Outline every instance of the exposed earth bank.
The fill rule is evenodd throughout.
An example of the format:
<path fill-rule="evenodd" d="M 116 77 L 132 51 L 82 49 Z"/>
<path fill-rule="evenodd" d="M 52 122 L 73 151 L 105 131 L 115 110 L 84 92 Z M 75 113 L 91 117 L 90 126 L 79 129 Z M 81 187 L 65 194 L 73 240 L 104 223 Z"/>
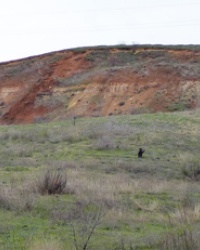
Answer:
<path fill-rule="evenodd" d="M 196 108 L 200 106 L 200 46 L 133 46 L 119 46 L 105 47 L 83 48 L 61 51 L 4 63 L 0 63 L 0 124 L 15 124 L 28 123 L 57 120 L 75 117 L 94 116 L 101 116 L 125 114 L 133 114 L 163 111 L 170 111 L 190 109 Z"/>

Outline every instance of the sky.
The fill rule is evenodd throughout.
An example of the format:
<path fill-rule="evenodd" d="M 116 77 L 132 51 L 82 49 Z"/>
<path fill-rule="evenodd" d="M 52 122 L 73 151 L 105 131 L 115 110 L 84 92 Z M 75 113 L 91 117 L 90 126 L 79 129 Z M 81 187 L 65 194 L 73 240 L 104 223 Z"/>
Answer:
<path fill-rule="evenodd" d="M 200 44 L 200 0 L 98 0 L 0 0 L 0 62 L 8 61 L 40 54 L 67 49 L 79 47 L 102 45 L 135 44 Z"/>

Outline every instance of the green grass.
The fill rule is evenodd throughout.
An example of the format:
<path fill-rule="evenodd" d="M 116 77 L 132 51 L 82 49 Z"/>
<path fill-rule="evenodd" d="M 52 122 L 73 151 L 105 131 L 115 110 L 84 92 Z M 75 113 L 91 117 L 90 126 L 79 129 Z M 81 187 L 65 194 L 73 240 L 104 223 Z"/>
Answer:
<path fill-rule="evenodd" d="M 194 179 L 191 171 L 200 169 L 200 146 L 199 142 L 200 136 L 199 127 L 200 121 L 199 110 L 186 112 L 147 114 L 131 116 L 115 116 L 77 119 L 75 127 L 72 120 L 37 124 L 0 127 L 0 249 L 46 249 L 49 242 L 55 249 L 83 249 L 83 244 L 90 232 L 92 224 L 95 228 L 86 249 L 163 249 L 159 246 L 164 244 L 166 249 L 173 242 L 178 242 L 176 238 L 185 228 L 189 230 L 182 243 L 187 240 L 192 244 L 190 234 L 193 236 L 196 245 L 200 244 L 198 240 L 200 212 L 200 189 L 198 175 Z M 63 195 L 40 195 L 37 189 L 38 180 L 47 169 L 67 175 L 67 186 Z M 139 146 L 145 149 L 144 158 L 138 160 L 137 153 Z M 72 228 L 76 229 L 77 248 L 75 248 Z M 96 220 L 100 211 L 103 216 L 98 224 Z M 174 232 L 173 236 L 168 233 L 173 228 Z"/>

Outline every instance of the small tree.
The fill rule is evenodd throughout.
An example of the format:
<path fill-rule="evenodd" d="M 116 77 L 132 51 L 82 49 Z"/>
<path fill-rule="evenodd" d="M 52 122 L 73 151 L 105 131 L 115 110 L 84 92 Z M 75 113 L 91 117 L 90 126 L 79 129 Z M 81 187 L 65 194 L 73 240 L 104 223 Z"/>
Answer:
<path fill-rule="evenodd" d="M 74 216 L 75 216 L 74 220 L 70 223 L 72 230 L 74 245 L 75 249 L 78 250 L 86 250 L 89 248 L 89 244 L 91 240 L 91 239 L 94 235 L 97 228 L 100 224 L 103 217 L 105 213 L 104 212 L 103 206 L 98 207 L 90 202 L 85 204 L 79 203 L 78 202 L 76 207 L 73 211 Z"/>

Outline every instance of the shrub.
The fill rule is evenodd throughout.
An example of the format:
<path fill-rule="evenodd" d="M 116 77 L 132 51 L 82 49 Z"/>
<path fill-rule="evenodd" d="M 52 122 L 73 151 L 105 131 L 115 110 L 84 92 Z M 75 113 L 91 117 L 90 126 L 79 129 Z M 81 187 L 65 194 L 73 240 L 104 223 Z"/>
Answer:
<path fill-rule="evenodd" d="M 49 171 L 50 170 L 46 171 L 42 177 L 38 182 L 37 185 L 37 189 L 39 193 L 43 195 L 47 194 L 51 195 L 56 194 L 60 194 L 64 193 L 67 181 L 65 174 L 64 176 L 61 172 Z"/>
<path fill-rule="evenodd" d="M 1 189 L 0 196 L 0 208 L 6 209 L 7 210 L 24 212 L 25 211 L 29 211 L 33 209 L 35 201 L 35 197 L 36 198 L 34 194 L 26 190 L 22 189 L 21 190 L 17 188 L 7 187 L 3 189 Z"/>
<path fill-rule="evenodd" d="M 182 168 L 182 172 L 183 176 L 195 181 L 196 181 L 200 180 L 200 167 L 198 162 L 194 162 L 195 161 L 188 163 L 189 164 L 183 166 Z"/>
<path fill-rule="evenodd" d="M 89 246 L 91 241 L 95 235 L 96 230 L 100 225 L 104 216 L 105 216 L 104 207 L 100 204 L 97 205 L 91 202 L 78 202 L 72 212 L 71 217 L 73 220 L 71 223 L 70 222 L 73 236 L 74 246 L 76 250 L 81 250 L 79 249 L 85 250 L 89 249 Z"/>
<path fill-rule="evenodd" d="M 194 232 L 193 232 L 190 230 L 183 229 L 178 233 L 167 233 L 163 241 L 158 248 L 159 249 L 167 250 L 176 249 L 188 250 L 195 249 L 199 249 L 199 241 L 198 237 L 195 236 Z"/>

